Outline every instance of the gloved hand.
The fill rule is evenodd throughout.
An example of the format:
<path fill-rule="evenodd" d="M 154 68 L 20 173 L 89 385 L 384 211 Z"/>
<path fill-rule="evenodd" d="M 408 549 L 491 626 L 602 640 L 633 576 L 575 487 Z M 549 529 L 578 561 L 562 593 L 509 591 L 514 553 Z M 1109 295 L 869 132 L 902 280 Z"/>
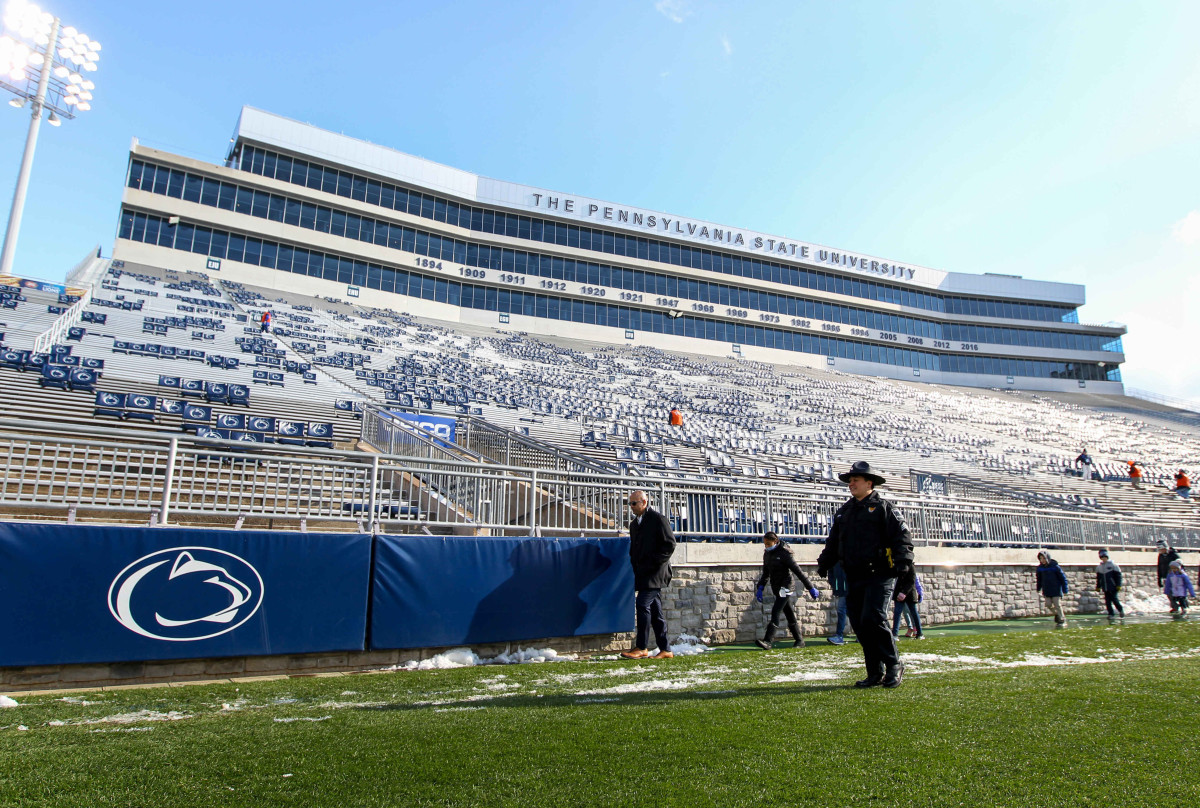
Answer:
<path fill-rule="evenodd" d="M 755 596 L 757 601 L 761 603 L 763 600 L 764 587 L 761 586 L 756 587 L 756 592 Z"/>
<path fill-rule="evenodd" d="M 808 591 L 813 600 L 819 600 L 819 592 L 815 587 L 811 587 Z"/>

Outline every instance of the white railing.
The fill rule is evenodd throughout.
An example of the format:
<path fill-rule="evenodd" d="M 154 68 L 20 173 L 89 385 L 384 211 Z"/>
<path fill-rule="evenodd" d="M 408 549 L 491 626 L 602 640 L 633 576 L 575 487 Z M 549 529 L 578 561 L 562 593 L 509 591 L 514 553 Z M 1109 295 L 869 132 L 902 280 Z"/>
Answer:
<path fill-rule="evenodd" d="M 65 514 L 69 520 L 143 519 L 155 524 L 225 524 L 332 529 L 343 523 L 368 532 L 431 532 L 467 535 L 616 535 L 630 517 L 625 504 L 630 491 L 641 487 L 671 520 L 679 537 L 689 541 L 751 541 L 769 529 L 797 542 L 823 542 L 842 496 L 736 483 L 715 484 L 514 467 L 451 459 L 285 447 L 81 426 L 56 425 L 53 432 L 32 431 L 25 422 L 0 419 L 0 511 L 10 514 Z M 895 497 L 917 544 L 1002 547 L 1147 547 L 1162 538 L 1179 547 L 1200 547 L 1200 521 L 1168 523 L 1151 519 L 1107 519 L 1092 515 L 975 503 L 940 502 L 901 494 Z"/>
<path fill-rule="evenodd" d="M 92 289 L 88 287 L 80 298 L 63 313 L 55 321 L 49 328 L 35 339 L 33 350 L 34 354 L 44 354 L 49 352 L 52 346 L 63 341 L 69 329 L 79 322 L 84 310 L 91 301 Z"/>

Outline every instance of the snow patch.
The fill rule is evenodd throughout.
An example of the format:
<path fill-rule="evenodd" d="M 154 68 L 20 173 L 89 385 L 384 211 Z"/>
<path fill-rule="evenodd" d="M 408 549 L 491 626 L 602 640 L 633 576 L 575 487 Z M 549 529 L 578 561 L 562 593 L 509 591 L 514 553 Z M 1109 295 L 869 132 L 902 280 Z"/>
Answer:
<path fill-rule="evenodd" d="M 316 722 L 330 720 L 332 716 L 327 715 L 320 717 L 296 717 L 274 718 L 272 722 L 279 723 L 306 722 Z"/>
<path fill-rule="evenodd" d="M 494 657 L 482 658 L 466 647 L 453 649 L 419 661 L 409 661 L 403 665 L 393 666 L 382 670 L 438 670 L 494 664 L 499 665 L 553 662 L 558 661 L 571 661 L 576 659 L 575 655 L 561 654 L 551 648 L 520 648 L 502 653 Z"/>
<path fill-rule="evenodd" d="M 19 706 L 17 701 L 7 696 L 0 695 L 0 708 L 11 708 Z"/>
<path fill-rule="evenodd" d="M 638 693 L 660 691 L 674 691 L 688 689 L 698 685 L 713 683 L 718 680 L 705 677 L 690 677 L 678 679 L 656 679 L 640 682 L 634 682 L 603 688 L 579 691 L 576 695 L 584 696 L 591 695 L 610 695 Z"/>
<path fill-rule="evenodd" d="M 130 724 L 148 722 L 178 721 L 193 718 L 194 714 L 171 710 L 173 711 L 164 712 L 148 710 L 140 710 L 135 712 L 117 714 L 95 719 L 73 719 L 48 721 L 46 725 L 58 727 L 62 726 L 108 724 Z"/>
<path fill-rule="evenodd" d="M 771 681 L 775 683 L 795 682 L 800 681 L 831 680 L 838 679 L 838 674 L 828 670 L 802 670 L 789 674 L 784 674 L 773 677 Z"/>
<path fill-rule="evenodd" d="M 688 656 L 701 654 L 709 651 L 711 649 L 697 637 L 693 635 L 685 634 L 681 634 L 678 638 L 675 644 L 669 645 L 669 650 L 677 656 Z"/>

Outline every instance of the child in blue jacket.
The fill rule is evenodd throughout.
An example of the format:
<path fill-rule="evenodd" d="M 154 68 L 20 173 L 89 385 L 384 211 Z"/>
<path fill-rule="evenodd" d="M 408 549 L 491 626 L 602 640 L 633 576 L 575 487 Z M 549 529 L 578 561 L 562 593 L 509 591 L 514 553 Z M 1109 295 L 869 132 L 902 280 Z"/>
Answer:
<path fill-rule="evenodd" d="M 1046 608 L 1050 610 L 1054 616 L 1056 626 L 1061 627 L 1066 625 L 1065 614 L 1061 604 L 1062 596 L 1068 593 L 1069 589 L 1066 577 L 1057 561 L 1051 558 L 1047 551 L 1038 552 L 1039 565 L 1036 570 L 1036 588 L 1044 597 Z"/>
<path fill-rule="evenodd" d="M 1171 604 L 1171 611 L 1185 614 L 1188 607 L 1188 597 L 1196 597 L 1192 582 L 1183 569 L 1183 562 L 1177 559 L 1170 562 L 1169 571 L 1164 581 L 1164 592 L 1167 596 Z"/>

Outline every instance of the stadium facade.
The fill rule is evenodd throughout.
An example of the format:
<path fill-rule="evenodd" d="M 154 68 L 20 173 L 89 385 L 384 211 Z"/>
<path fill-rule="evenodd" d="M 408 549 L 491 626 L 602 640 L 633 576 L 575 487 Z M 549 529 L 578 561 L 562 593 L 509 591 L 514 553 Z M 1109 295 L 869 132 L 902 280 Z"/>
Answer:
<path fill-rule="evenodd" d="M 649 344 L 666 349 L 834 369 L 856 373 L 965 386 L 1120 393 L 1123 325 L 1087 325 L 1077 322 L 1085 287 L 1002 275 L 947 272 L 737 227 L 483 177 L 248 107 L 241 114 L 224 164 L 211 164 L 132 143 L 114 258 L 199 272 L 256 286 L 342 299 L 440 320 L 618 344 Z"/>

